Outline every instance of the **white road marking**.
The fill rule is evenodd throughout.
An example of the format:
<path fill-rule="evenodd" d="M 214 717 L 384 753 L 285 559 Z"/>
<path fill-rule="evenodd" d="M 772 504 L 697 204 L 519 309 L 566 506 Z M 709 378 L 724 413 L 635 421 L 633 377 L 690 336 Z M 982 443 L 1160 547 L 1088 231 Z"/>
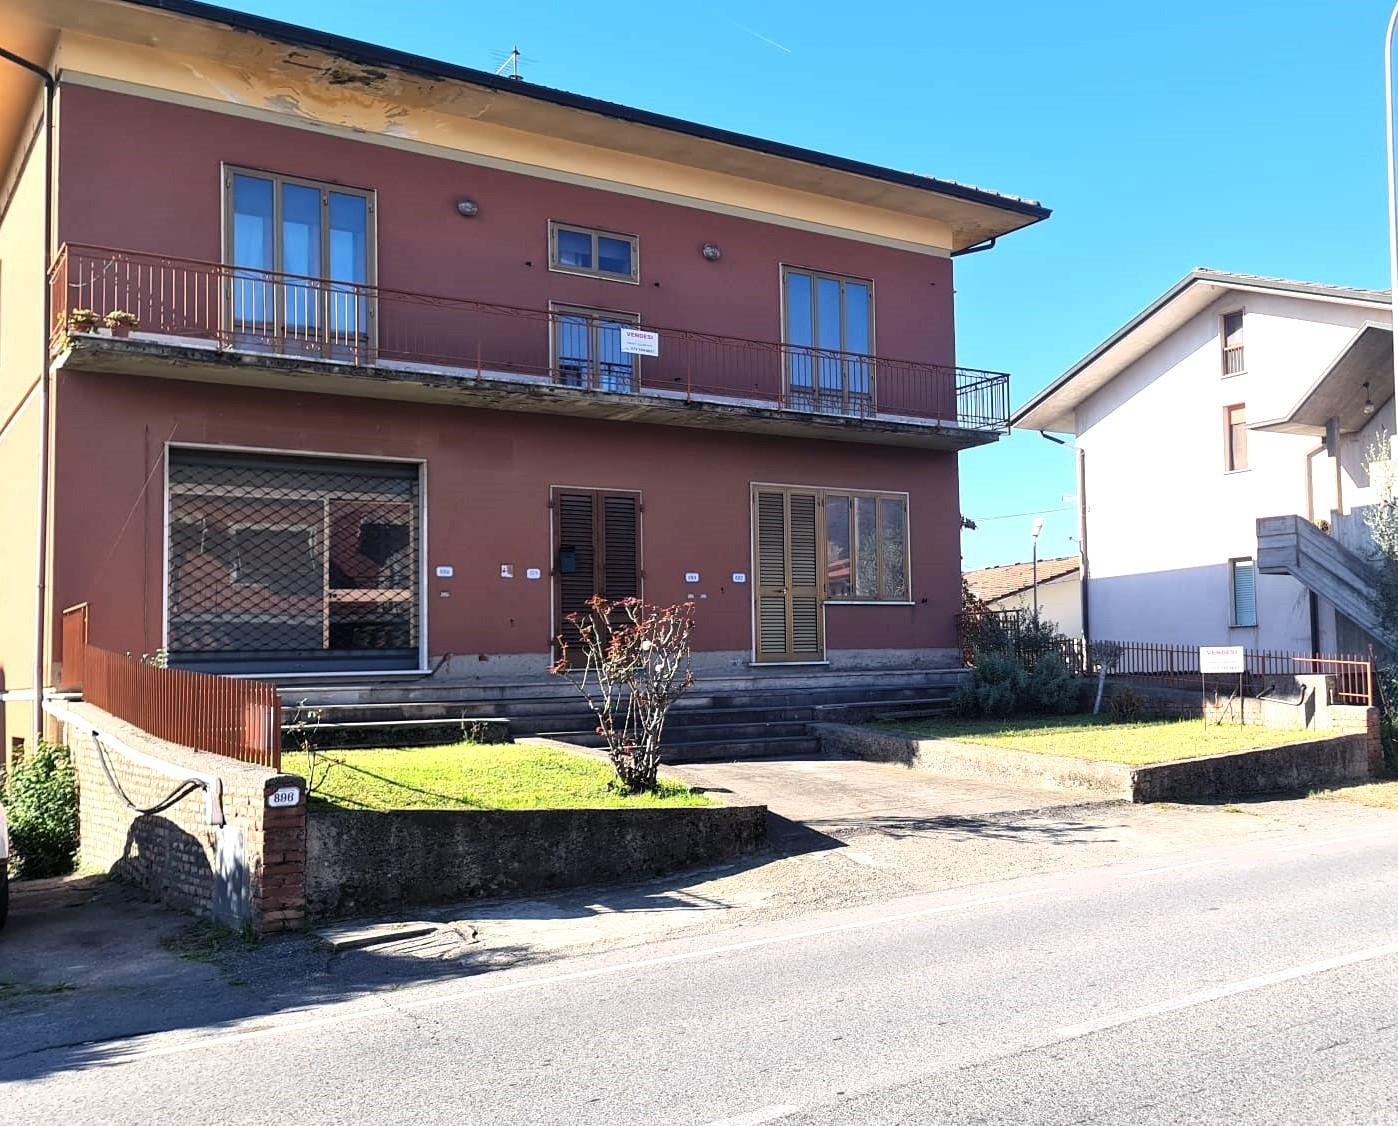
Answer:
<path fill-rule="evenodd" d="M 1279 853 L 1317 849 L 1334 845 L 1391 839 L 1398 835 L 1392 829 L 1317 840 L 1308 840 L 1286 845 L 1272 845 L 1264 842 L 1254 846 L 1263 858 Z M 1168 865 L 1122 873 L 1119 878 L 1124 880 L 1135 879 L 1238 860 L 1238 850 L 1226 850 L 1205 858 Z"/>
<path fill-rule="evenodd" d="M 755 1126 L 789 1116 L 798 1112 L 799 1108 L 794 1106 L 777 1104 L 761 1108 L 748 1113 L 710 1122 L 704 1126 Z"/>
<path fill-rule="evenodd" d="M 1363 962 L 1398 955 L 1398 941 L 1379 946 L 1371 947 L 1320 961 L 1308 963 L 1192 993 L 1150 1005 L 1111 1014 L 1078 1024 L 1059 1028 L 1056 1032 L 1057 1041 L 1071 1040 L 1153 1017 L 1193 1007 L 1229 997 L 1259 990 L 1281 983 L 1319 974 Z"/>
<path fill-rule="evenodd" d="M 802 942 L 815 938 L 902 923 L 971 908 L 1059 894 L 1057 885 L 966 900 L 715 946 L 484 987 L 436 989 L 426 997 L 377 994 L 363 1001 L 347 1002 L 328 1015 L 305 1020 L 259 1019 L 248 1028 L 180 1039 L 122 1053 L 121 1045 L 141 1042 L 135 1038 L 106 1042 L 111 1055 L 97 1066 L 111 1066 L 285 1034 L 321 1029 L 366 1019 L 382 1019 L 386 1008 L 405 1012 L 453 1002 L 465 1002 L 490 996 L 631 973 L 638 970 L 690 962 L 765 947 Z M 1398 944 L 1314 965 L 1322 969 L 1301 968 L 1301 972 L 1284 971 L 1279 981 L 1398 951 Z M 1271 852 L 1290 851 L 1372 839 L 1392 839 L 1393 831 L 1334 838 L 1288 846 L 1270 846 Z M 1104 1028 L 1153 1014 L 1147 1010 L 1133 1010 L 1116 1018 L 1105 1018 Z M 1097 1021 L 1060 1030 L 1060 1039 L 1095 1031 Z M 1168 867 L 1120 874 L 1122 879 L 1172 870 Z M 1178 867 L 1226 862 L 1237 854 L 1224 854 L 1215 858 Z M 1200 1002 L 1185 1000 L 1164 1003 L 1163 1012 Z M 160 1033 L 142 1039 L 164 1039 L 177 1034 Z M 1262 982 L 1256 989 L 1271 983 L 1266 979 L 1253 979 Z"/>

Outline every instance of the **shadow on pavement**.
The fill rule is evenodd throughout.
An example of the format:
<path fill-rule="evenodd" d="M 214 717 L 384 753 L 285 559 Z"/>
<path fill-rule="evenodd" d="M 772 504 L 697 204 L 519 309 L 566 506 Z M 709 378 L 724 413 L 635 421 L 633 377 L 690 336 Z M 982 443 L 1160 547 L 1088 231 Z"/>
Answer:
<path fill-rule="evenodd" d="M 473 928 L 449 920 L 467 918 L 562 920 L 654 912 L 719 912 L 734 906 L 687 887 L 808 852 L 842 847 L 842 843 L 813 828 L 772 815 L 766 847 L 717 868 L 677 872 L 639 884 L 578 889 L 529 900 L 479 901 L 413 912 L 415 920 L 443 920 L 433 934 L 337 953 L 316 934 L 302 933 L 249 941 L 239 934 L 155 904 L 138 889 L 103 875 L 13 884 L 10 920 L 0 939 L 0 1082 L 33 1079 L 117 1063 L 142 1046 L 131 1038 L 183 1030 L 209 1033 L 250 1019 L 378 994 L 401 986 L 474 975 L 548 960 L 554 951 L 527 945 L 478 945 Z"/>

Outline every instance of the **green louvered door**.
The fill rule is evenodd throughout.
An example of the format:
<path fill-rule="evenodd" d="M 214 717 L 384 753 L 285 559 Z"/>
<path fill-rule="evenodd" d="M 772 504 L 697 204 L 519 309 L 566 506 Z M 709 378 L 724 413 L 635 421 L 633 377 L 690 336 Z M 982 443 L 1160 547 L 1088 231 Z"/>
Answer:
<path fill-rule="evenodd" d="M 757 486 L 753 490 L 756 656 L 758 661 L 818 661 L 824 659 L 822 571 L 820 565 L 820 497 L 814 492 Z"/>

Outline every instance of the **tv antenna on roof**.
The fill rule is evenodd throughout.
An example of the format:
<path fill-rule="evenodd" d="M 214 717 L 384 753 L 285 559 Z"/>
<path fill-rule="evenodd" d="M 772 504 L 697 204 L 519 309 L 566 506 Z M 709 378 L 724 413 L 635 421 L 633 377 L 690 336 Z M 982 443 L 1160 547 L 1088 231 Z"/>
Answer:
<path fill-rule="evenodd" d="M 521 81 L 519 66 L 522 56 L 517 46 L 514 46 L 505 56 L 495 72 L 497 76 L 508 73 L 508 77 Z"/>

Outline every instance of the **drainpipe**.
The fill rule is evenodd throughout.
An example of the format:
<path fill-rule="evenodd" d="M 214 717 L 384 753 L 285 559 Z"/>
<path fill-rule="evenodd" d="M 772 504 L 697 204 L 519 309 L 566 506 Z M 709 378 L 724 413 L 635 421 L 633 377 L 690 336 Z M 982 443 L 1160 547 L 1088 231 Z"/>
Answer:
<path fill-rule="evenodd" d="M 53 192 L 53 112 L 56 80 L 50 72 L 40 65 L 0 47 L 0 58 L 29 71 L 41 79 L 44 85 L 43 129 L 44 139 L 44 189 L 42 301 L 41 364 L 39 383 L 39 471 L 36 542 L 36 598 L 34 656 L 32 679 L 34 695 L 30 747 L 36 748 L 43 732 L 43 695 L 46 678 L 46 646 L 49 624 L 46 609 L 47 592 L 50 431 L 49 347 L 52 311 L 49 273 L 52 265 Z"/>

